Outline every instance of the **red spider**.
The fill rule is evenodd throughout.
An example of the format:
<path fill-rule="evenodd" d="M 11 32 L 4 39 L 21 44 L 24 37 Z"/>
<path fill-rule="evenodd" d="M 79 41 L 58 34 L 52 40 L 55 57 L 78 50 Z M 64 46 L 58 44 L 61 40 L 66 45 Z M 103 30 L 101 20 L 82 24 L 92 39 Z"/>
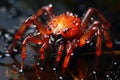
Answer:
<path fill-rule="evenodd" d="M 73 15 L 73 13 L 69 12 L 64 13 L 57 16 L 55 16 L 52 9 L 52 5 L 51 4 L 48 6 L 44 6 L 38 10 L 35 14 L 25 20 L 25 21 L 21 26 L 17 33 L 15 34 L 15 38 L 13 42 L 10 50 L 9 51 L 9 52 L 11 55 L 16 44 L 16 41 L 18 41 L 24 33 L 27 28 L 32 24 L 36 25 L 36 29 L 39 31 L 38 35 L 42 35 L 44 37 L 42 38 L 37 37 L 33 36 L 27 36 L 24 40 L 22 44 L 22 63 L 21 68 L 23 68 L 24 60 L 26 57 L 26 45 L 28 42 L 32 42 L 36 44 L 41 44 L 42 46 L 40 49 L 40 59 L 43 60 L 44 60 L 44 53 L 46 48 L 50 45 L 56 45 L 58 46 L 58 50 L 56 59 L 56 63 L 60 62 L 61 55 L 64 49 L 66 49 L 66 55 L 64 59 L 63 66 L 64 71 L 67 68 L 71 55 L 76 47 L 81 47 L 87 43 L 87 41 L 90 41 L 92 37 L 96 34 L 97 34 L 96 52 L 96 55 L 99 56 L 101 55 L 101 51 L 102 35 L 103 34 L 106 41 L 106 46 L 110 48 L 112 48 L 112 42 L 108 33 L 107 30 L 111 25 L 105 18 L 101 13 L 101 12 L 94 8 L 89 8 L 85 15 L 83 19 L 80 19 L 77 15 Z M 47 13 L 47 19 L 48 17 L 47 24 L 48 25 L 45 25 L 38 19 L 43 13 Z M 91 20 L 91 19 L 94 14 L 95 14 L 98 16 L 98 20 L 95 20 L 93 23 L 89 24 Z"/>

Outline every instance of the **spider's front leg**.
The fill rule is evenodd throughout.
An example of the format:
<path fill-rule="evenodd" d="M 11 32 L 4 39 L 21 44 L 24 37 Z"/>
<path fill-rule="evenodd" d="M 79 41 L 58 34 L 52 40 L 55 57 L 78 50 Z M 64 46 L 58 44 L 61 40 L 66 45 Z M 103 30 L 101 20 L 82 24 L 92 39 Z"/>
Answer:
<path fill-rule="evenodd" d="M 30 25 L 32 24 L 36 25 L 36 28 L 42 35 L 47 34 L 46 28 L 41 21 L 38 20 L 38 16 L 39 18 L 45 11 L 47 14 L 47 18 L 49 19 L 53 17 L 54 16 L 53 12 L 52 7 L 51 5 L 47 6 L 44 6 L 38 10 L 35 14 L 26 19 L 23 23 L 20 28 L 15 35 L 13 42 L 8 52 L 9 52 L 10 55 L 12 55 L 14 47 L 15 47 L 16 43 L 22 36 Z"/>
<path fill-rule="evenodd" d="M 64 74 L 66 70 L 66 69 L 68 66 L 68 65 L 71 55 L 73 52 L 74 46 L 73 48 L 74 44 L 71 43 L 73 42 L 67 41 L 66 48 L 66 55 L 64 60 L 63 65 L 62 75 L 64 76 Z"/>
<path fill-rule="evenodd" d="M 23 42 L 22 45 L 22 54 L 21 55 L 22 59 L 21 70 L 20 71 L 22 72 L 24 65 L 24 61 L 26 57 L 26 44 L 29 42 L 31 42 L 38 45 L 42 45 L 42 47 L 40 49 L 40 58 L 43 62 L 44 58 L 44 50 L 48 47 L 48 43 L 47 43 L 48 41 L 48 37 L 44 37 L 44 39 L 42 39 L 38 37 L 34 37 L 30 35 L 31 36 L 26 37 Z M 38 36 L 39 36 L 39 35 L 38 34 Z"/>
<path fill-rule="evenodd" d="M 56 63 L 59 63 L 61 58 L 62 53 L 64 49 L 64 45 L 62 44 L 61 44 L 58 49 L 56 60 Z"/>

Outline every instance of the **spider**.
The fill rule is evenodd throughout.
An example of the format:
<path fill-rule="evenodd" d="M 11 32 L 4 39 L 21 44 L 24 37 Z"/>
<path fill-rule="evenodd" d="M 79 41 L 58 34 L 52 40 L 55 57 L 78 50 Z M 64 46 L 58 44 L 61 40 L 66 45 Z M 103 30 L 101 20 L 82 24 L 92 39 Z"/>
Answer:
<path fill-rule="evenodd" d="M 29 42 L 36 43 L 34 44 L 40 45 L 38 44 L 42 45 L 39 51 L 40 51 L 40 59 L 43 60 L 45 59 L 44 53 L 47 47 L 51 45 L 54 45 L 58 47 L 58 49 L 56 59 L 56 63 L 59 63 L 61 58 L 61 54 L 62 54 L 64 49 L 66 49 L 66 55 L 63 62 L 63 73 L 68 66 L 69 61 L 71 56 L 73 53 L 73 51 L 75 48 L 84 46 L 87 42 L 91 40 L 92 37 L 96 34 L 97 34 L 96 39 L 97 39 L 96 46 L 96 54 L 98 58 L 101 55 L 102 51 L 101 47 L 102 41 L 102 36 L 103 34 L 106 42 L 106 46 L 109 48 L 112 48 L 112 44 L 113 44 L 111 40 L 107 30 L 111 27 L 111 25 L 106 19 L 100 11 L 94 8 L 89 8 L 86 13 L 83 19 L 79 18 L 75 13 L 75 15 L 71 12 L 66 12 L 57 16 L 55 16 L 51 4 L 50 4 L 46 6 L 44 6 L 41 8 L 34 14 L 25 20 L 18 31 L 15 35 L 14 40 L 10 49 L 9 52 L 12 55 L 14 47 L 15 47 L 16 43 L 22 36 L 27 28 L 32 24 L 36 25 L 36 29 L 39 31 L 37 35 L 38 36 L 36 36 L 30 35 L 25 38 L 22 44 L 22 55 L 21 53 L 22 60 L 21 69 L 23 69 L 24 65 L 24 60 L 26 57 L 26 44 Z M 44 23 L 39 19 L 38 18 L 44 13 L 46 13 L 47 17 L 47 19 L 46 24 L 42 24 Z M 95 15 L 99 16 L 98 17 L 97 20 L 93 21 L 90 25 L 91 18 Z M 40 35 L 42 35 L 42 38 L 38 37 Z"/>

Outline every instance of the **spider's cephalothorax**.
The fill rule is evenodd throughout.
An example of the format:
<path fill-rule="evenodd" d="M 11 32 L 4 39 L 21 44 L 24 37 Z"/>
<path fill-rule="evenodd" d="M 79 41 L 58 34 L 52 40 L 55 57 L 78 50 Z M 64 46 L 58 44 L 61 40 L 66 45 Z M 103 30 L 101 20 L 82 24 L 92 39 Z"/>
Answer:
<path fill-rule="evenodd" d="M 96 54 L 98 57 L 101 55 L 101 51 L 102 35 L 103 34 L 106 41 L 106 46 L 110 48 L 112 48 L 112 42 L 109 35 L 107 31 L 108 28 L 111 27 L 110 23 L 109 23 L 101 13 L 101 12 L 94 8 L 89 8 L 84 17 L 82 18 L 84 19 L 80 19 L 77 15 L 73 15 L 73 13 L 69 12 L 64 13 L 57 16 L 55 16 L 52 9 L 52 5 L 51 4 L 48 6 L 44 6 L 41 8 L 33 15 L 27 19 L 26 20 L 21 26 L 17 33 L 15 34 L 15 38 L 13 42 L 10 50 L 9 51 L 9 52 L 11 55 L 16 44 L 16 41 L 19 40 L 27 28 L 32 24 L 36 25 L 36 28 L 39 32 L 37 36 L 40 35 L 44 36 L 43 37 L 42 39 L 38 37 L 34 36 L 30 36 L 26 37 L 24 41 L 23 40 L 22 53 L 22 63 L 21 68 L 23 68 L 24 60 L 26 56 L 26 45 L 28 42 L 32 42 L 36 44 L 40 44 L 42 45 L 40 49 L 40 59 L 43 60 L 44 60 L 44 52 L 46 48 L 50 45 L 57 45 L 58 47 L 57 55 L 56 60 L 57 64 L 60 61 L 61 57 L 61 55 L 64 49 L 66 49 L 66 55 L 64 59 L 63 66 L 63 72 L 64 74 L 64 70 L 67 68 L 72 52 L 73 54 L 73 49 L 74 49 L 79 46 L 81 47 L 87 43 L 87 41 L 90 41 L 92 37 L 97 33 Z M 38 19 L 43 13 L 47 13 L 47 17 L 48 19 L 47 21 L 47 25 L 45 25 Z M 94 22 L 90 24 L 91 21 L 90 21 L 92 17 L 94 14 L 97 14 L 98 18 Z M 97 69 L 97 65 L 96 65 L 96 69 Z M 98 60 L 97 63 L 95 63 L 98 64 Z"/>
<path fill-rule="evenodd" d="M 55 17 L 48 22 L 48 26 L 49 26 L 47 30 L 47 31 L 49 34 L 54 33 L 52 34 L 59 35 L 60 34 L 67 39 L 72 39 L 77 37 L 80 33 L 80 26 L 81 22 L 80 18 L 76 15 L 72 15 L 74 14 L 70 12 L 67 12 L 65 13 Z"/>

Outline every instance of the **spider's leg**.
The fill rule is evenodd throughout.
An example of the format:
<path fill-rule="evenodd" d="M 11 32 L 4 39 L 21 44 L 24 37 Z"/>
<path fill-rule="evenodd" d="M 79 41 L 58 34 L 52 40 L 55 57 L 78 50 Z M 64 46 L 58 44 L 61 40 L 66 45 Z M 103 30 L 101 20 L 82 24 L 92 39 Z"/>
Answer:
<path fill-rule="evenodd" d="M 96 66 L 95 71 L 99 70 L 98 69 L 99 61 L 100 56 L 102 52 L 102 48 L 101 50 L 102 46 L 101 43 L 102 45 L 102 38 L 100 29 L 98 27 L 97 33 L 97 37 L 96 50 L 97 59 L 96 62 Z"/>
<path fill-rule="evenodd" d="M 44 43 L 40 49 L 40 62 L 41 66 L 40 64 L 41 68 L 39 69 L 43 70 L 45 66 L 45 61 L 44 63 L 45 56 L 44 52 L 45 54 L 45 49 L 50 45 L 48 43 Z"/>
<path fill-rule="evenodd" d="M 97 31 L 97 26 L 101 25 L 100 24 L 100 22 L 96 21 L 95 22 L 91 24 L 91 25 L 88 29 L 88 31 L 87 29 L 85 33 L 84 31 L 84 33 L 81 37 L 79 42 L 79 46 L 81 46 L 81 47 L 91 40 L 91 38 Z"/>
<path fill-rule="evenodd" d="M 45 49 L 50 45 L 46 43 L 44 43 L 40 49 L 40 58 L 43 62 L 45 56 L 44 55 Z"/>
<path fill-rule="evenodd" d="M 38 10 L 35 14 L 38 18 L 40 16 L 44 13 L 42 12 L 46 12 L 47 18 L 50 19 L 54 17 L 55 16 L 52 8 L 52 4 L 47 5 L 49 6 L 44 6 Z"/>
<path fill-rule="evenodd" d="M 14 39 L 11 46 L 9 50 L 9 54 L 12 55 L 14 47 L 15 47 L 16 43 L 22 36 L 27 28 L 28 26 L 29 28 L 29 23 L 28 25 L 25 21 L 21 26 L 19 30 L 15 33 Z"/>
<path fill-rule="evenodd" d="M 64 49 L 64 45 L 62 44 L 60 44 L 60 46 L 58 48 L 56 59 L 55 64 L 53 68 L 54 71 L 54 67 L 56 69 L 60 68 L 58 67 L 59 65 L 59 63 L 61 59 L 62 54 Z"/>
<path fill-rule="evenodd" d="M 80 43 L 79 46 L 81 46 L 81 47 L 87 43 L 87 41 L 91 42 L 90 41 L 93 35 L 94 36 L 96 34 L 97 34 L 97 38 L 96 49 L 97 60 L 96 61 L 96 65 L 95 72 L 97 70 L 99 61 L 99 57 L 101 54 L 101 41 L 102 41 L 100 27 L 101 27 L 101 23 L 99 21 L 95 21 L 90 27 L 82 36 L 80 39 Z"/>
<path fill-rule="evenodd" d="M 48 6 L 44 6 L 41 8 L 34 14 L 28 18 L 24 21 L 20 28 L 15 35 L 13 42 L 8 52 L 9 52 L 10 55 L 12 55 L 14 47 L 15 47 L 16 43 L 22 36 L 30 25 L 32 24 L 36 25 L 36 27 L 41 33 L 42 34 L 46 34 L 46 32 L 47 34 L 46 29 L 42 22 L 37 19 L 39 17 L 44 13 L 46 12 L 48 17 L 48 19 L 55 17 L 54 16 L 53 9 L 52 11 L 52 6 L 50 5 Z"/>
<path fill-rule="evenodd" d="M 62 75 L 64 75 L 65 71 L 68 66 L 69 61 L 72 53 L 73 53 L 73 48 L 71 43 L 69 41 L 66 45 L 66 55 L 64 60 L 63 65 Z"/>
<path fill-rule="evenodd" d="M 91 19 L 94 14 L 98 14 L 97 15 L 101 21 L 103 23 L 101 24 L 107 25 L 104 27 L 110 27 L 111 25 L 106 19 L 102 13 L 98 10 L 94 8 L 89 8 L 86 13 L 82 20 L 81 27 L 83 29 L 83 33 L 84 32 L 89 23 Z"/>
<path fill-rule="evenodd" d="M 108 34 L 107 30 L 104 28 L 103 29 L 103 24 L 101 22 L 97 21 L 95 21 L 83 35 L 81 36 L 79 46 L 82 46 L 86 44 L 88 40 L 89 41 L 90 41 L 93 35 L 94 36 L 96 33 L 97 35 L 96 51 L 97 58 L 96 65 L 96 69 L 94 70 L 97 70 L 99 61 L 99 56 L 100 56 L 102 52 L 101 53 L 101 48 L 102 44 L 101 46 L 102 40 L 102 36 L 101 38 L 102 34 L 102 30 L 103 32 L 103 34 L 105 38 L 107 47 L 112 48 L 112 42 L 109 35 Z"/>
<path fill-rule="evenodd" d="M 113 43 L 112 42 L 107 30 L 106 26 L 102 24 L 102 28 L 104 37 L 106 41 L 106 45 L 108 48 L 112 48 Z"/>
<path fill-rule="evenodd" d="M 60 62 L 61 55 L 64 49 L 64 45 L 61 44 L 58 49 L 56 60 L 57 63 Z"/>
<path fill-rule="evenodd" d="M 9 50 L 9 54 L 12 55 L 13 50 L 16 44 L 16 43 L 22 36 L 30 25 L 32 24 L 36 25 L 36 28 L 40 30 L 39 31 L 42 33 L 40 34 L 46 34 L 46 32 L 47 34 L 46 29 L 42 23 L 43 22 L 38 21 L 36 17 L 37 16 L 32 15 L 34 16 L 32 16 L 27 19 L 25 20 L 27 21 L 24 21 L 20 28 L 15 35 L 13 42 Z"/>
<path fill-rule="evenodd" d="M 24 66 L 24 61 L 26 57 L 26 45 L 28 42 L 32 42 L 36 44 L 43 44 L 44 42 L 44 40 L 36 38 L 30 35 L 31 36 L 26 37 L 23 42 L 22 45 L 22 52 L 21 57 L 22 57 L 21 70 L 21 72 Z"/>

